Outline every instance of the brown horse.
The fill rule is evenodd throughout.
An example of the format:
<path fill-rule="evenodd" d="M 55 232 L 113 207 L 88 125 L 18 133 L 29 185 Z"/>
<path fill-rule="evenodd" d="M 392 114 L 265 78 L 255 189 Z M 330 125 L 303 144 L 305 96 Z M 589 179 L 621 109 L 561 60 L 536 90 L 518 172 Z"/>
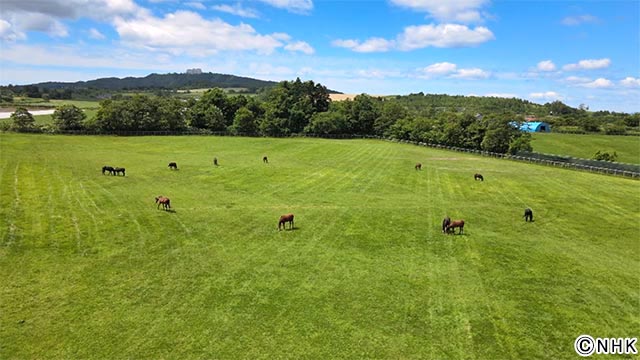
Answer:
<path fill-rule="evenodd" d="M 294 221 L 294 214 L 289 213 L 289 214 L 282 215 L 279 220 L 278 227 L 279 232 L 281 228 L 281 227 L 286 230 L 286 223 L 288 222 L 290 225 L 290 229 L 293 229 Z"/>
<path fill-rule="evenodd" d="M 267 156 L 264 156 L 263 159 L 263 163 L 264 163 L 268 164 L 268 160 Z"/>
<path fill-rule="evenodd" d="M 482 175 L 478 173 L 474 174 L 474 180 L 479 180 L 483 181 L 484 180 Z"/>
<path fill-rule="evenodd" d="M 171 169 L 177 170 L 178 168 L 176 163 L 174 162 L 170 162 L 168 166 Z"/>
<path fill-rule="evenodd" d="M 421 170 L 422 164 L 420 163 L 416 163 L 415 168 L 415 170 Z"/>
<path fill-rule="evenodd" d="M 160 205 L 162 205 L 164 210 L 170 209 L 171 208 L 170 203 L 170 199 L 160 195 L 161 196 L 159 196 L 155 198 L 155 202 L 158 204 L 157 209 L 159 209 Z"/>
<path fill-rule="evenodd" d="M 450 223 L 450 224 L 446 226 L 446 232 L 448 233 L 450 229 L 454 235 L 455 233 L 455 228 L 460 228 L 459 234 L 462 234 L 463 232 L 464 224 L 464 220 L 455 220 Z"/>
<path fill-rule="evenodd" d="M 442 224 L 442 232 L 445 233 L 447 232 L 447 226 L 451 224 L 451 220 L 448 216 L 444 218 Z"/>

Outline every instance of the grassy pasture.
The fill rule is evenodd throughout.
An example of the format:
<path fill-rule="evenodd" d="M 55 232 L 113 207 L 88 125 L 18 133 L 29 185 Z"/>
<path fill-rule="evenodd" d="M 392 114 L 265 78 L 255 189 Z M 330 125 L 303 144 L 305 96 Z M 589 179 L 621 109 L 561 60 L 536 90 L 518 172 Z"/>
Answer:
<path fill-rule="evenodd" d="M 640 164 L 640 137 L 634 136 L 587 135 L 577 134 L 545 133 L 534 133 L 532 136 L 532 148 L 537 152 L 570 156 L 582 158 L 591 159 L 597 151 L 606 151 L 611 153 L 616 152 L 618 156 L 618 161 L 627 163 Z"/>
<path fill-rule="evenodd" d="M 0 358 L 283 358 L 574 359 L 573 341 L 581 334 L 603 337 L 637 336 L 640 325 L 640 191 L 637 181 L 372 140 L 345 140 L 202 137 L 106 137 L 0 134 Z M 466 220 L 465 235 L 442 235 L 439 226 L 444 215 Z M 278 216 L 288 212 L 296 213 L 295 230 L 276 231 Z M 104 165 L 127 167 L 127 177 L 102 176 L 99 169 Z M 161 194 L 171 198 L 174 212 L 157 211 L 153 198 Z M 521 217 L 526 206 L 534 209 L 535 223 L 525 223 Z M 168 170 L 169 161 L 177 161 L 180 171 Z M 473 181 L 474 172 L 482 172 L 485 182 Z M 415 162 L 423 162 L 423 171 L 414 170 Z M 262 155 L 269 155 L 270 164 L 262 164 Z M 213 156 L 219 159 L 220 167 L 212 167 Z"/>

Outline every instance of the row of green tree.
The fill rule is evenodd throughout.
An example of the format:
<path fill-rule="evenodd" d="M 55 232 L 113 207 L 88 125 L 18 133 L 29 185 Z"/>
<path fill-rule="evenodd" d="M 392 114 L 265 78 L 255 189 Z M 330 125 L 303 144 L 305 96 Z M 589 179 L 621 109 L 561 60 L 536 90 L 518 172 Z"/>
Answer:
<path fill-rule="evenodd" d="M 505 153 L 531 149 L 529 135 L 521 133 L 511 123 L 517 118 L 509 112 L 479 117 L 471 113 L 444 111 L 428 116 L 417 114 L 400 99 L 389 99 L 360 95 L 351 100 L 331 102 L 327 88 L 314 82 L 297 80 L 280 83 L 260 97 L 230 96 L 218 88 L 207 91 L 199 98 L 186 100 L 138 95 L 121 101 L 109 100 L 102 101 L 95 117 L 87 119 L 83 111 L 73 105 L 64 105 L 57 108 L 53 115 L 53 130 L 88 130 L 108 133 L 126 131 L 178 131 L 193 130 L 239 134 L 258 134 L 270 136 L 285 136 L 293 134 L 340 135 L 375 135 Z M 25 109 L 14 112 L 14 130 L 27 130 L 33 126 Z"/>

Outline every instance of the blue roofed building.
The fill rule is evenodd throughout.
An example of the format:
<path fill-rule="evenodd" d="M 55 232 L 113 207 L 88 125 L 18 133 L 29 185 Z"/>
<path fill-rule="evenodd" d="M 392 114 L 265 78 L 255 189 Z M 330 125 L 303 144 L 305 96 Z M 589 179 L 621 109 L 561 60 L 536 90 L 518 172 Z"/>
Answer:
<path fill-rule="evenodd" d="M 551 127 L 548 123 L 544 122 L 535 121 L 531 121 L 529 122 L 525 122 L 520 125 L 520 130 L 524 132 L 549 132 L 551 131 Z M 518 124 L 514 122 L 513 125 L 517 126 Z"/>

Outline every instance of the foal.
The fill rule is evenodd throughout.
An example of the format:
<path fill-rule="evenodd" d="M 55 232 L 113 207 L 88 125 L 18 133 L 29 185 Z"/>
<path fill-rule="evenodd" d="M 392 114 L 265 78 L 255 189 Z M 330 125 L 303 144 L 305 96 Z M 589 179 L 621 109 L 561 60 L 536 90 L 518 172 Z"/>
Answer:
<path fill-rule="evenodd" d="M 157 209 L 159 209 L 160 205 L 162 205 L 164 210 L 170 209 L 171 208 L 170 203 L 170 199 L 160 195 L 161 196 L 159 196 L 155 198 L 155 202 L 158 204 Z"/>

